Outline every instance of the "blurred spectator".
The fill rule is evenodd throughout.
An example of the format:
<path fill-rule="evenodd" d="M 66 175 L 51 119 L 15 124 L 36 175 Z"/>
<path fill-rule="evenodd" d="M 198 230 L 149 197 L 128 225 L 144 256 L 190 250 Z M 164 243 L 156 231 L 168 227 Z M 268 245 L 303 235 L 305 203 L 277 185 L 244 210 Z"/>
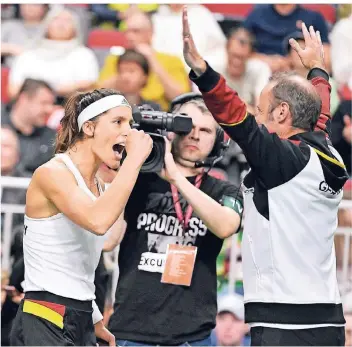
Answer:
<path fill-rule="evenodd" d="M 125 30 L 126 26 L 125 19 L 130 15 L 134 13 L 142 11 L 142 12 L 151 13 L 155 12 L 158 8 L 158 4 L 132 4 L 114 3 L 109 4 L 91 4 L 91 9 L 95 17 L 96 24 L 101 27 L 105 29 L 114 29 Z"/>
<path fill-rule="evenodd" d="M 152 101 L 157 103 L 161 106 L 163 110 L 167 110 L 169 106 L 169 102 L 177 96 L 183 93 L 190 91 L 190 83 L 186 71 L 182 62 L 178 57 L 154 51 L 151 46 L 153 34 L 153 28 L 151 20 L 146 14 L 139 12 L 133 14 L 127 18 L 126 23 L 127 27 L 126 32 L 126 37 L 131 47 L 145 56 L 148 61 L 151 72 L 148 79 L 147 84 L 143 89 L 141 95 L 143 99 Z M 119 57 L 114 55 L 109 55 L 106 59 L 105 64 L 100 75 L 100 87 L 113 88 L 116 86 L 117 74 L 117 64 Z"/>
<path fill-rule="evenodd" d="M 7 56 L 5 60 L 6 65 L 11 66 L 15 57 L 21 54 L 30 47 L 33 42 L 41 32 L 43 23 L 42 21 L 49 7 L 44 4 L 20 4 L 20 15 L 21 19 L 17 19 L 5 21 L 2 23 L 1 38 L 1 56 Z"/>
<path fill-rule="evenodd" d="M 22 177 L 30 177 L 31 173 L 25 170 L 19 161 L 20 157 L 20 147 L 19 140 L 16 134 L 10 126 L 2 124 L 1 129 L 1 176 Z M 25 204 L 26 191 L 24 189 L 10 188 L 4 187 L 1 196 L 1 204 L 18 204 L 22 205 Z M 16 225 L 23 224 L 23 214 L 13 214 L 13 221 L 12 223 L 13 229 Z M 3 215 L 2 215 L 1 218 L 3 222 Z M 3 228 L 3 223 L 0 224 Z"/>
<path fill-rule="evenodd" d="M 67 3 L 63 6 L 71 11 L 77 18 L 79 25 L 79 36 L 83 44 L 86 45 L 86 44 L 88 40 L 89 33 L 92 27 L 92 15 L 90 11 L 89 10 L 89 5 L 87 4 L 83 4 Z M 55 6 L 62 7 L 62 5 L 52 5 L 50 6 Z"/>
<path fill-rule="evenodd" d="M 24 169 L 33 173 L 35 169 L 50 159 L 53 153 L 53 145 L 55 137 L 55 131 L 45 126 L 47 118 L 51 113 L 53 109 L 55 97 L 52 89 L 46 82 L 37 80 L 27 79 L 23 84 L 18 96 L 11 109 L 10 107 L 2 111 L 2 124 L 6 124 L 12 128 L 18 135 L 20 144 L 20 162 Z"/>
<path fill-rule="evenodd" d="M 224 33 L 216 20 L 212 12 L 203 5 L 194 4 L 188 4 L 188 15 L 192 24 L 192 34 L 200 54 L 204 57 L 215 70 L 221 68 L 226 58 L 226 54 L 225 50 L 226 40 Z M 183 4 L 169 4 L 167 5 L 160 5 L 158 12 L 152 18 L 154 27 L 153 48 L 158 51 L 178 56 L 184 62 L 183 54 L 182 25 L 182 12 Z M 185 63 L 187 71 L 189 68 Z"/>
<path fill-rule="evenodd" d="M 98 78 L 99 72 L 98 63 L 94 54 L 91 50 L 82 45 L 81 39 L 78 35 L 80 32 L 77 18 L 69 10 L 61 8 L 55 8 L 50 11 L 46 20 L 47 26 L 44 31 L 44 37 L 39 40 L 36 48 L 20 55 L 15 61 L 10 72 L 9 81 L 9 92 L 12 97 L 16 95 L 22 84 L 26 78 L 41 79 L 52 85 L 56 93 L 61 96 L 66 96 L 78 90 L 83 91 L 92 88 Z"/>
<path fill-rule="evenodd" d="M 296 4 L 270 4 L 256 7 L 248 16 L 244 23 L 245 27 L 251 31 L 256 36 L 256 56 L 269 64 L 272 72 L 289 70 L 288 60 L 284 58 L 285 53 L 282 43 L 286 36 L 300 28 L 302 21 L 308 26 L 313 25 L 315 30 L 320 32 L 321 38 L 324 44 L 326 65 L 328 68 L 330 65 L 330 60 L 329 55 L 330 47 L 328 39 L 328 28 L 324 19 L 320 13 L 306 9 Z"/>
<path fill-rule="evenodd" d="M 332 134 L 331 139 L 334 146 L 341 156 L 344 161 L 344 163 L 349 174 L 351 177 L 352 143 L 352 122 L 351 118 L 352 110 L 351 100 L 343 101 L 339 106 L 332 119 Z M 345 247 L 345 243 L 344 236 L 340 235 L 336 235 L 335 238 L 336 260 L 337 264 L 337 269 L 341 271 L 343 264 L 343 258 Z M 352 228 L 352 209 L 339 209 L 338 214 L 338 223 L 339 227 L 345 227 Z M 349 256 L 348 263 L 350 267 L 352 264 L 352 243 L 350 244 Z M 351 192 L 347 192 L 345 188 L 344 193 L 344 199 L 352 199 L 349 195 Z"/>
<path fill-rule="evenodd" d="M 242 295 L 235 294 L 226 295 L 219 298 L 218 303 L 218 316 L 217 314 L 215 333 L 216 343 L 213 345 L 220 346 L 239 346 L 248 345 L 248 342 L 244 341 L 246 335 L 249 331 L 249 327 L 245 324 L 244 319 L 244 304 Z"/>
<path fill-rule="evenodd" d="M 16 17 L 16 9 L 15 5 L 11 4 L 3 4 L 2 2 L 1 7 L 1 12 L 0 10 L 1 15 L 1 19 L 2 21 L 6 20 L 13 19 Z"/>
<path fill-rule="evenodd" d="M 4 303 L 6 299 L 7 294 L 6 293 L 6 287 L 8 286 L 9 282 L 9 275 L 7 271 L 3 270 L 1 272 L 1 308 L 2 308 Z M 0 344 L 3 345 L 3 343 Z"/>
<path fill-rule="evenodd" d="M 352 120 L 351 122 L 352 109 L 351 100 L 347 100 L 342 102 L 339 106 L 332 119 L 332 134 L 331 139 L 334 146 L 341 156 L 344 161 L 347 171 L 351 177 L 351 162 L 352 134 Z"/>
<path fill-rule="evenodd" d="M 22 283 L 24 279 L 24 266 L 23 257 L 13 264 L 12 271 L 11 275 L 7 281 L 8 285 L 6 287 L 6 294 L 4 297 L 4 302 L 2 302 L 1 319 L 1 346 L 10 346 L 9 336 L 13 320 L 17 312 L 20 301 L 22 300 L 24 295 L 23 292 Z"/>
<path fill-rule="evenodd" d="M 337 5 L 337 17 L 340 19 L 349 17 L 352 13 L 352 4 L 345 3 L 347 4 L 341 4 Z"/>
<path fill-rule="evenodd" d="M 24 227 L 23 216 L 22 214 L 21 223 L 19 224 L 15 224 L 17 225 L 13 227 L 12 232 L 12 238 L 10 255 L 13 262 L 14 263 L 23 258 L 23 235 Z M 26 195 L 26 191 L 23 189 L 20 190 L 24 191 L 24 195 Z M 25 201 L 22 203 L 25 204 Z"/>
<path fill-rule="evenodd" d="M 11 127 L 2 124 L 1 129 L 1 176 L 14 176 L 13 173 L 16 169 L 16 167 L 19 162 L 19 142 L 16 134 Z"/>
<path fill-rule="evenodd" d="M 331 47 L 331 59 L 332 69 L 333 75 L 339 85 L 347 85 L 352 92 L 352 14 L 348 18 L 342 19 L 337 22 L 333 28 L 330 35 Z"/>
<path fill-rule="evenodd" d="M 302 77 L 306 78 L 309 71 L 304 67 L 296 51 L 292 49 L 291 45 L 289 43 L 289 39 L 292 38 L 296 40 L 303 49 L 304 47 L 304 37 L 301 31 L 295 31 L 286 37 L 283 42 L 283 46 L 285 47 L 285 51 L 287 55 L 289 64 L 291 70 L 295 72 Z M 330 77 L 329 82 L 331 86 L 330 103 L 330 111 L 332 114 L 336 111 L 339 104 L 340 100 L 338 92 L 338 88 L 334 78 Z"/>
<path fill-rule="evenodd" d="M 227 62 L 222 64 L 222 67 L 219 72 L 223 74 L 227 83 L 232 89 L 237 91 L 240 97 L 246 102 L 248 109 L 252 114 L 257 113 L 255 109 L 259 99 L 261 91 L 268 82 L 271 75 L 271 71 L 268 65 L 264 62 L 255 58 L 250 58 L 253 52 L 254 38 L 252 34 L 244 28 L 242 27 L 236 29 L 231 33 L 227 42 Z"/>
<path fill-rule="evenodd" d="M 125 53 L 120 56 L 117 65 L 117 83 L 115 88 L 123 93 L 126 98 L 131 105 L 139 105 L 148 104 L 155 110 L 160 110 L 160 105 L 148 100 L 144 100 L 141 95 L 142 89 L 146 86 L 149 74 L 149 67 L 148 60 L 140 53 L 130 49 L 125 51 Z"/>

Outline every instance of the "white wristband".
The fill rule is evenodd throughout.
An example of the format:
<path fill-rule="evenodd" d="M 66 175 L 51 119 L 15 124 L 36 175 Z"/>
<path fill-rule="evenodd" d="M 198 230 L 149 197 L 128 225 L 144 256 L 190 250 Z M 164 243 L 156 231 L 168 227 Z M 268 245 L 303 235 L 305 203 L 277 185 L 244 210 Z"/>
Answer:
<path fill-rule="evenodd" d="M 93 307 L 92 319 L 93 317 L 93 323 L 94 325 L 103 319 L 103 316 L 100 311 L 97 305 L 93 299 L 92 307 Z"/>

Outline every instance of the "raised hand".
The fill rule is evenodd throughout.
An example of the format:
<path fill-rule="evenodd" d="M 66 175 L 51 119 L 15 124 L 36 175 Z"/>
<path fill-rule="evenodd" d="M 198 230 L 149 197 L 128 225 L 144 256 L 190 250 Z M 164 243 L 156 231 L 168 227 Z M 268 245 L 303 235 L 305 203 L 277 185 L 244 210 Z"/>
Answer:
<path fill-rule="evenodd" d="M 145 161 L 148 157 L 152 150 L 153 146 L 153 142 L 149 134 L 144 133 L 144 131 L 139 131 L 135 129 L 131 129 L 128 134 L 126 141 L 126 146 L 127 158 L 133 158 L 141 167 Z"/>
<path fill-rule="evenodd" d="M 295 39 L 290 39 L 289 42 L 292 48 L 296 51 L 300 58 L 303 65 L 309 70 L 315 67 L 320 68 L 325 70 L 324 57 L 324 50 L 319 31 L 315 32 L 313 26 L 310 25 L 309 32 L 304 22 L 302 25 L 302 32 L 304 36 L 305 46 L 303 50 Z"/>
<path fill-rule="evenodd" d="M 182 23 L 183 27 L 183 53 L 185 61 L 187 64 L 196 74 L 198 76 L 202 75 L 206 70 L 206 64 L 204 60 L 198 52 L 192 37 L 190 30 L 188 19 L 187 6 L 184 6 L 183 9 Z"/>

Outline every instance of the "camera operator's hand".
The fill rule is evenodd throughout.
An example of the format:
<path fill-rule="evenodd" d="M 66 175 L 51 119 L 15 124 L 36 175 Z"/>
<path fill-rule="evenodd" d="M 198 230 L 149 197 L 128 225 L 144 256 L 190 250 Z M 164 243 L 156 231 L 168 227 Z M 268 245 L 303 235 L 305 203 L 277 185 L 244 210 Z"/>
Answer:
<path fill-rule="evenodd" d="M 159 176 L 165 180 L 169 182 L 174 184 L 179 178 L 183 177 L 176 165 L 172 154 L 171 151 L 171 142 L 166 138 L 165 137 L 166 147 L 164 161 L 164 167 L 160 173 L 158 173 Z"/>
<path fill-rule="evenodd" d="M 148 157 L 151 152 L 153 147 L 153 143 L 152 139 L 149 134 L 143 133 L 145 132 L 141 130 L 139 131 L 135 129 L 131 129 L 127 137 L 126 142 L 126 146 L 127 158 L 132 158 L 132 160 L 137 162 L 141 167 L 145 161 Z"/>
<path fill-rule="evenodd" d="M 303 65 L 309 70 L 316 68 L 320 68 L 325 70 L 324 55 L 324 50 L 319 31 L 315 32 L 313 26 L 310 25 L 309 32 L 304 22 L 302 25 L 302 32 L 304 36 L 305 46 L 303 50 L 295 39 L 290 39 L 289 42 L 292 48 L 296 51 L 300 58 Z"/>
<path fill-rule="evenodd" d="M 192 37 L 190 30 L 188 19 L 187 6 L 183 6 L 183 16 L 182 20 L 183 26 L 183 53 L 185 61 L 187 64 L 195 73 L 198 76 L 202 75 L 206 70 L 207 66 L 204 60 L 198 52 Z"/>

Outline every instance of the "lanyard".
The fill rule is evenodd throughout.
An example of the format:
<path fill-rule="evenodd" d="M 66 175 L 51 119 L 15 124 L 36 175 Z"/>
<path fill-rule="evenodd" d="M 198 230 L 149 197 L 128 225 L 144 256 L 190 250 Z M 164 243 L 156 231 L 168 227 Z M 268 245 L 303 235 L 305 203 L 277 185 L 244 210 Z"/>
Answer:
<path fill-rule="evenodd" d="M 178 192 L 177 188 L 173 185 L 171 184 L 172 195 L 176 213 L 178 219 L 181 223 L 183 226 L 183 231 L 185 232 L 188 226 L 193 210 L 192 206 L 190 204 L 187 208 L 185 215 L 184 216 L 181 207 L 180 200 L 178 196 Z M 201 184 L 202 180 L 203 174 L 199 174 L 196 178 L 195 185 L 196 188 L 199 188 Z"/>

